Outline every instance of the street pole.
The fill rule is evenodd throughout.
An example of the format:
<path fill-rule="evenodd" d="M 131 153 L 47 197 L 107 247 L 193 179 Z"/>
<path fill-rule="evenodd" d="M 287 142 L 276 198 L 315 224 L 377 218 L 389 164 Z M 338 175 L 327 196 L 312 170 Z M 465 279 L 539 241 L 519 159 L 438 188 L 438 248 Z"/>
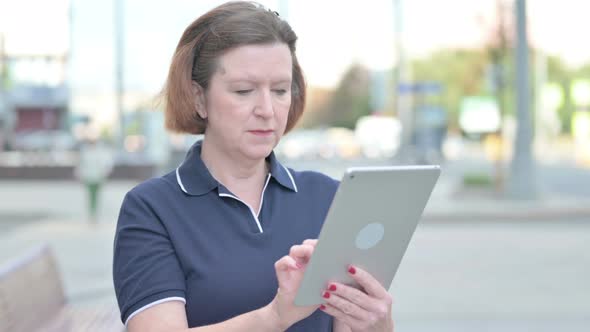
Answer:
<path fill-rule="evenodd" d="M 506 20 L 505 2 L 501 0 L 496 0 L 497 20 L 498 20 L 497 33 L 492 41 L 492 52 L 491 52 L 493 64 L 493 81 L 495 97 L 499 108 L 500 116 L 500 126 L 495 134 L 498 139 L 498 155 L 496 155 L 494 181 L 496 192 L 501 192 L 505 189 L 504 160 L 504 142 L 505 136 L 503 132 L 503 124 L 506 114 L 504 98 L 505 90 L 505 78 L 504 61 L 506 57 L 507 47 L 507 39 L 505 26 Z M 497 37 L 497 46 L 495 43 Z"/>
<path fill-rule="evenodd" d="M 515 0 L 516 35 L 516 95 L 517 117 L 517 126 L 516 139 L 514 145 L 514 151 L 511 168 L 511 175 L 509 197 L 516 199 L 532 199 L 536 198 L 535 172 L 535 167 L 531 151 L 533 131 L 532 130 L 532 121 L 530 111 L 530 107 L 531 98 L 529 84 L 529 75 L 528 46 L 526 26 L 526 0 Z"/>
<path fill-rule="evenodd" d="M 545 110 L 547 109 L 547 105 L 543 105 L 543 94 L 542 96 L 543 88 L 547 84 L 548 71 L 547 56 L 539 49 L 535 52 L 535 75 L 534 73 L 535 81 L 535 122 L 534 120 L 535 127 L 534 144 L 535 150 L 539 151 L 549 143 L 550 135 L 547 131 L 547 129 L 544 125 L 546 120 Z"/>
<path fill-rule="evenodd" d="M 0 34 L 0 77 L 2 78 L 2 82 L 0 82 L 0 93 L 3 91 L 5 75 L 6 68 L 5 59 L 5 48 L 4 35 L 1 31 Z"/>
<path fill-rule="evenodd" d="M 4 87 L 6 79 L 7 73 L 6 74 L 7 68 L 6 64 L 4 35 L 1 31 L 0 34 L 0 102 L 4 102 Z M 0 105 L 1 108 L 3 106 L 1 105 Z"/>
<path fill-rule="evenodd" d="M 73 118 L 72 85 L 72 74 L 71 76 L 72 68 L 73 55 L 74 41 L 73 33 L 74 15 L 74 5 L 73 0 L 68 2 L 68 40 L 69 44 L 64 56 L 64 62 L 62 66 L 62 83 L 66 88 L 68 97 L 67 98 L 67 122 L 66 126 L 67 130 L 71 133 L 73 128 L 72 127 L 73 121 L 70 120 Z"/>
<path fill-rule="evenodd" d="M 400 140 L 399 150 L 396 158 L 402 163 L 412 163 L 412 127 L 411 92 L 405 92 L 400 90 L 401 84 L 410 84 L 410 76 L 411 74 L 406 62 L 407 62 L 404 44 L 404 17 L 403 13 L 402 0 L 393 0 L 393 4 L 395 31 L 395 45 L 397 60 L 395 99 L 396 110 L 402 128 Z"/>
<path fill-rule="evenodd" d="M 9 129 L 9 112 L 12 112 L 12 110 L 9 111 L 7 106 L 5 90 L 5 86 L 7 79 L 7 69 L 8 67 L 6 63 L 5 48 L 5 39 L 4 34 L 0 31 L 0 152 L 3 151 L 5 146 L 10 138 Z"/>
<path fill-rule="evenodd" d="M 124 147 L 125 134 L 124 130 L 125 126 L 124 121 L 123 105 L 124 83 L 124 72 L 123 74 L 124 65 L 124 0 L 114 0 L 114 19 L 115 27 L 114 31 L 115 43 L 114 47 L 115 53 L 115 99 L 117 120 L 118 124 L 116 127 L 116 143 L 121 151 Z"/>

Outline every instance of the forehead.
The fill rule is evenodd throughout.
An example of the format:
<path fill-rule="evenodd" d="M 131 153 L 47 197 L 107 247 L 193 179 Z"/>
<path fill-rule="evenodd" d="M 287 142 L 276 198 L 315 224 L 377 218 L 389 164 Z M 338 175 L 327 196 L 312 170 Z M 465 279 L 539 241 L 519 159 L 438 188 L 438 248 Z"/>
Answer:
<path fill-rule="evenodd" d="M 248 80 L 261 79 L 284 80 L 291 80 L 292 70 L 292 57 L 289 49 L 287 45 L 283 43 L 273 43 L 275 44 L 253 45 L 246 45 L 237 47 L 230 50 L 225 53 L 219 58 L 218 65 L 215 75 L 218 75 L 227 80 Z"/>

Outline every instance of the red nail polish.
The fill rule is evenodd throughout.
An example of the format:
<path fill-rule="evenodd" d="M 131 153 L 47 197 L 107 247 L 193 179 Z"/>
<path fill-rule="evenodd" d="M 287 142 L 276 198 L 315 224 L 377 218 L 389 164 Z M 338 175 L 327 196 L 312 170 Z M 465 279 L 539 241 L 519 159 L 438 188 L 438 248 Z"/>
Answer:
<path fill-rule="evenodd" d="M 356 273 L 356 269 L 352 266 L 350 266 L 348 270 L 349 273 L 354 275 Z"/>
<path fill-rule="evenodd" d="M 330 298 L 330 293 L 328 292 L 324 292 L 323 297 L 327 299 L 328 298 Z"/>
<path fill-rule="evenodd" d="M 329 287 L 329 290 L 332 291 L 336 291 L 337 289 L 336 285 L 335 284 L 331 284 Z"/>
<path fill-rule="evenodd" d="M 320 305 L 319 309 L 321 310 L 325 310 L 326 308 L 326 306 L 322 304 L 323 305 Z"/>

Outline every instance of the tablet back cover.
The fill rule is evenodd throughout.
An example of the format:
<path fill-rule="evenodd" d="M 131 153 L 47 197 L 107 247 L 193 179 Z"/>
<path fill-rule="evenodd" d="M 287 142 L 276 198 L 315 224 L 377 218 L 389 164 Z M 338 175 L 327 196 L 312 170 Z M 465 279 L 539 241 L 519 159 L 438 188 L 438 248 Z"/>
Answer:
<path fill-rule="evenodd" d="M 328 213 L 320 234 L 318 243 L 306 270 L 295 301 L 295 305 L 312 305 L 324 303 L 321 296 L 330 281 L 337 281 L 357 287 L 347 273 L 348 266 L 352 264 L 370 272 L 388 290 L 392 281 L 440 173 L 440 166 L 392 166 L 369 168 L 350 168 L 344 175 Z"/>

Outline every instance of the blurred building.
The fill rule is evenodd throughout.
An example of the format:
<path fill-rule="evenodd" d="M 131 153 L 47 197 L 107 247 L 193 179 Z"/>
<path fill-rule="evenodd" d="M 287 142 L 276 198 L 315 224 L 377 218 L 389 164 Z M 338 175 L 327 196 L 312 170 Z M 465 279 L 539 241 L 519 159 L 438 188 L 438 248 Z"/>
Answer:
<path fill-rule="evenodd" d="M 53 87 L 24 84 L 7 91 L 5 95 L 5 114 L 8 120 L 5 125 L 6 135 L 6 145 L 9 149 L 20 150 L 48 150 L 56 147 L 58 137 L 64 137 L 69 132 L 68 109 L 68 92 L 65 84 Z"/>
<path fill-rule="evenodd" d="M 7 55 L 0 51 L 0 62 L 2 66 L 1 94 L 0 103 L 0 123 L 2 127 L 2 149 L 13 150 L 44 150 L 53 148 L 52 144 L 62 144 L 69 131 L 69 115 L 68 110 L 69 94 L 65 78 L 66 67 L 67 63 L 66 56 L 60 55 L 30 54 L 13 54 Z"/>

